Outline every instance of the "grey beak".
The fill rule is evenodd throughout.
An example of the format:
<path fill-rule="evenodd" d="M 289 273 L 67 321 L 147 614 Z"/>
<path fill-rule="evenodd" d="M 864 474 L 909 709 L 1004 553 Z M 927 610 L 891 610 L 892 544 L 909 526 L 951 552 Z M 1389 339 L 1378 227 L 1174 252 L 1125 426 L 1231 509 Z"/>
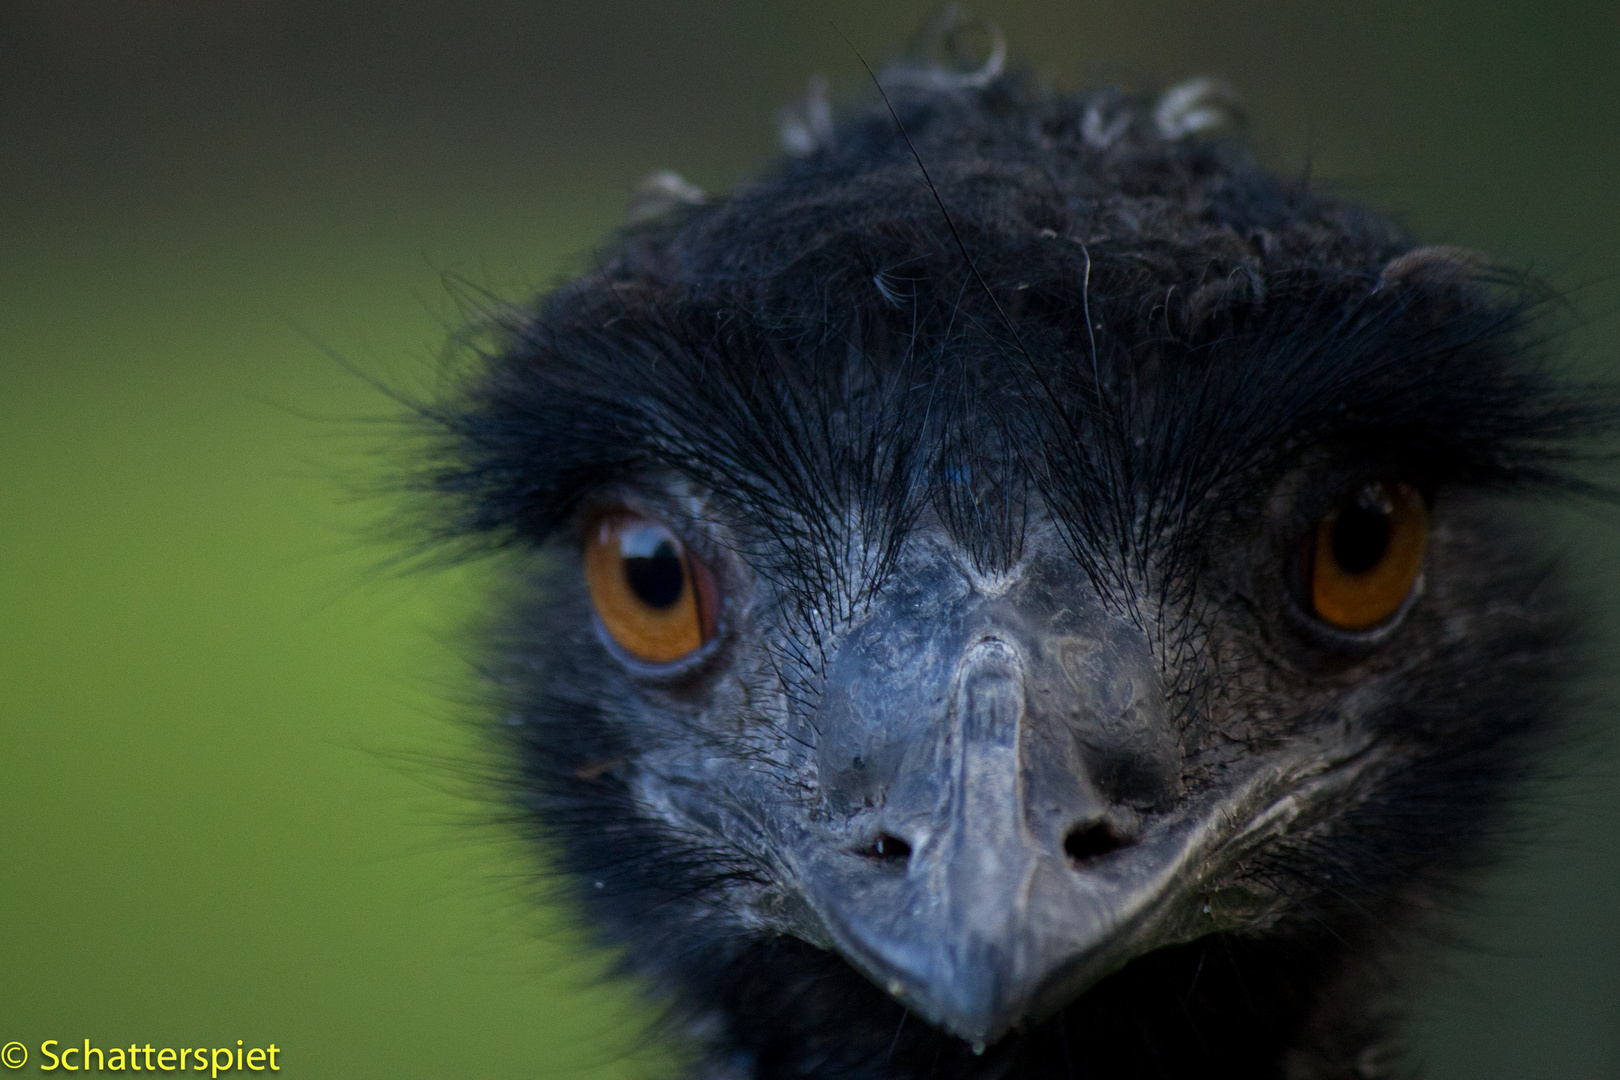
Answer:
<path fill-rule="evenodd" d="M 1139 631 L 1069 604 L 1048 617 L 1049 606 L 968 601 L 945 613 L 936 635 L 901 654 L 872 626 L 870 648 L 858 644 L 842 653 L 819 717 L 824 786 L 852 823 L 849 844 L 819 848 L 806 867 L 807 897 L 837 950 L 910 1009 L 980 1047 L 1043 1016 L 1130 958 L 1145 918 L 1169 892 L 1181 845 L 1175 836 L 1143 837 L 1136 803 L 1160 801 L 1175 788 L 1178 763 L 1156 667 Z"/>

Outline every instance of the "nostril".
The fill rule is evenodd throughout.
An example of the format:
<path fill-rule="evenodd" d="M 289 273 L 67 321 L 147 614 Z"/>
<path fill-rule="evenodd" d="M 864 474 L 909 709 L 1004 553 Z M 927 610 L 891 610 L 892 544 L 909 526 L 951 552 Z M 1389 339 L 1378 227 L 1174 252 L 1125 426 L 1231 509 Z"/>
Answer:
<path fill-rule="evenodd" d="M 888 833 L 882 833 L 867 847 L 860 852 L 865 856 L 883 860 L 900 861 L 909 858 L 912 848 L 906 841 Z"/>
<path fill-rule="evenodd" d="M 1117 831 L 1111 823 L 1105 820 L 1092 823 L 1073 826 L 1064 838 L 1064 849 L 1070 859 L 1078 863 L 1089 861 L 1108 854 L 1124 846 L 1129 842 L 1129 838 Z"/>

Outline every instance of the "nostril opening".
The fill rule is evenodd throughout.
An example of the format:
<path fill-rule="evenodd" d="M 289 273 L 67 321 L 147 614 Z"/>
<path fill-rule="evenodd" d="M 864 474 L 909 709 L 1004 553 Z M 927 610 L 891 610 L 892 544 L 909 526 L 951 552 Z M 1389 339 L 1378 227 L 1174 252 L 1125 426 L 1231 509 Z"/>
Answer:
<path fill-rule="evenodd" d="M 860 852 L 865 856 L 878 859 L 894 861 L 902 861 L 910 857 L 911 847 L 906 841 L 888 833 L 882 833 L 866 848 Z"/>
<path fill-rule="evenodd" d="M 1122 835 L 1107 821 L 1074 826 L 1065 836 L 1064 849 L 1069 858 L 1077 863 L 1089 861 L 1108 854 L 1126 845 L 1129 839 Z"/>

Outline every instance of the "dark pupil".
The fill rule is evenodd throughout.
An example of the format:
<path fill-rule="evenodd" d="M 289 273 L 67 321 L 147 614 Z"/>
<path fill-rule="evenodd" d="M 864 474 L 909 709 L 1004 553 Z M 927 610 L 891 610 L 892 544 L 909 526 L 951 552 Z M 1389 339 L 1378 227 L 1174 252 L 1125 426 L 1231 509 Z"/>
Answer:
<path fill-rule="evenodd" d="M 685 582 L 684 566 L 676 542 L 666 534 L 651 530 L 638 530 L 626 535 L 621 547 L 627 581 L 638 599 L 654 608 L 669 608 L 681 598 Z"/>
<path fill-rule="evenodd" d="M 1352 505 L 1343 510 L 1334 525 L 1332 532 L 1332 552 L 1334 559 L 1343 570 L 1351 574 L 1364 573 L 1376 566 L 1384 556 L 1389 546 L 1391 528 L 1389 515 L 1381 508 Z"/>

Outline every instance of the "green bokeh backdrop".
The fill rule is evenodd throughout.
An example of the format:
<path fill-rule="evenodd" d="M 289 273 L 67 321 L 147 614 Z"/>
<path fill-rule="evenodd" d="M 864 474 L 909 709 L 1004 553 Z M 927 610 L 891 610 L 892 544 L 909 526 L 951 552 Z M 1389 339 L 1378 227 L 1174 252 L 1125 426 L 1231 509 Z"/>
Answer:
<path fill-rule="evenodd" d="M 392 574 L 393 549 L 367 531 L 389 512 L 386 500 L 359 496 L 394 446 L 388 400 L 329 356 L 396 386 L 427 389 L 442 341 L 466 317 L 444 275 L 519 299 L 588 261 L 640 176 L 663 166 L 723 189 L 772 152 L 772 112 L 815 71 L 858 93 L 864 76 L 838 31 L 875 59 L 906 37 L 927 3 L 531 5 L 9 1 L 0 7 L 0 1041 L 39 1041 L 281 1046 L 284 1074 L 309 1077 L 634 1076 L 657 1072 L 667 1058 L 639 1043 L 640 1012 L 560 916 L 529 903 L 530 865 L 466 796 L 465 674 L 456 632 L 483 596 L 479 569 Z M 1399 212 L 1421 236 L 1500 252 L 1573 292 L 1570 362 L 1614 373 L 1620 239 L 1620 13 L 1605 4 L 1174 2 L 1039 4 L 979 3 L 1006 31 L 1017 57 L 1068 85 L 1104 78 L 1139 87 L 1202 73 L 1225 75 L 1246 95 L 1254 138 L 1269 161 Z M 1418 1003 L 1413 1035 L 1437 1078 L 1620 1078 L 1620 788 L 1601 681 L 1594 736 L 1562 759 L 1572 776 L 1536 794 L 1532 835 L 1482 887 L 1459 950 Z M 1576 572 L 1589 578 L 1611 671 L 1617 592 L 1613 529 L 1584 518 L 1561 523 Z"/>

